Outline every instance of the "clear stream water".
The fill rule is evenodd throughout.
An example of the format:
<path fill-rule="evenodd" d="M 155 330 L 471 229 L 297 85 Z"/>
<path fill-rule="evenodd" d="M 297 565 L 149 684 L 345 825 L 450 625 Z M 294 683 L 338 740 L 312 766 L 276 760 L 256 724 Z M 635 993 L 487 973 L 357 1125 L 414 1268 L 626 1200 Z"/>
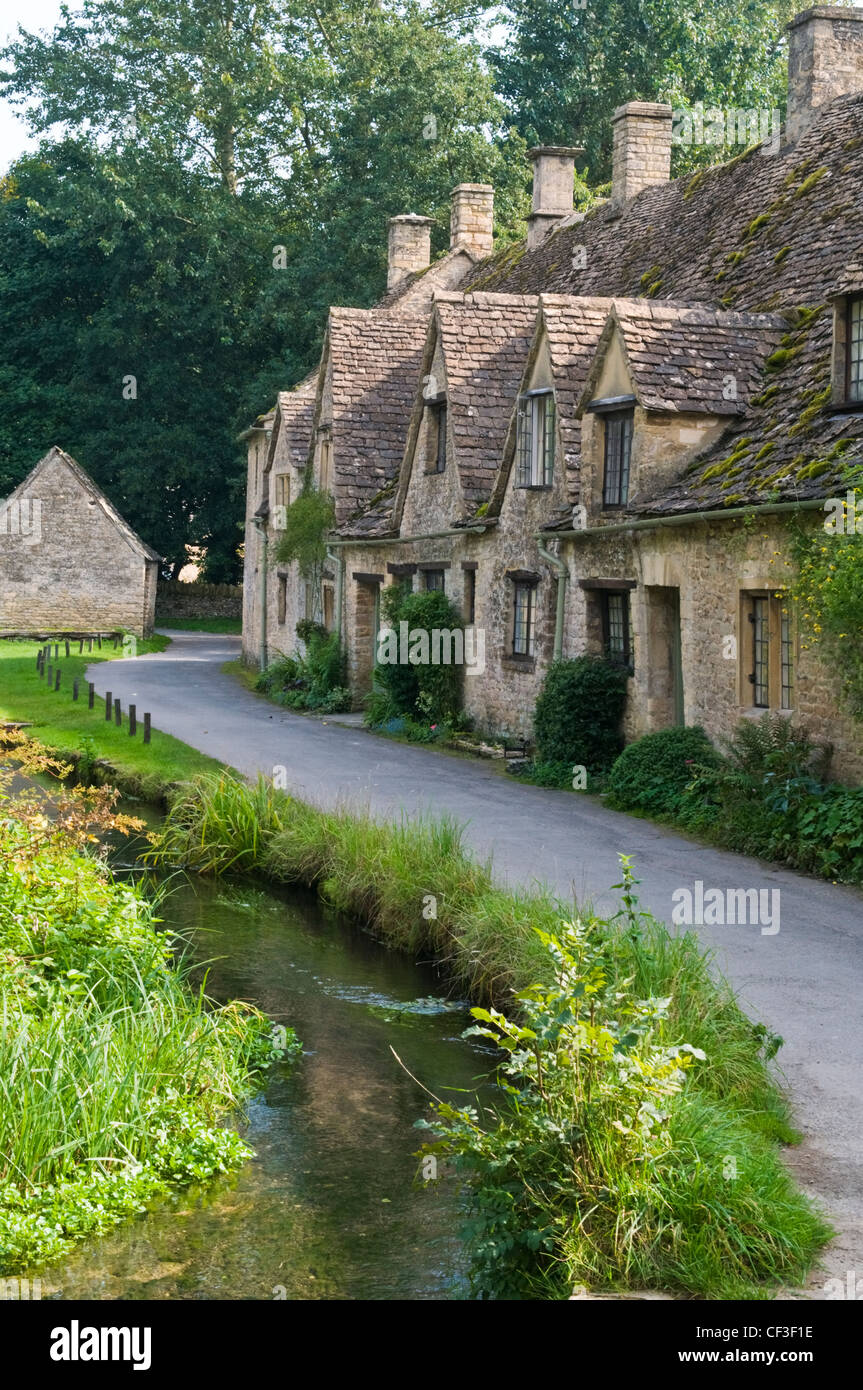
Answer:
<path fill-rule="evenodd" d="M 448 1299 L 466 1296 L 465 1264 L 457 1233 L 462 1215 L 452 1182 L 418 1186 L 416 1151 L 424 1137 L 414 1121 L 428 1114 L 428 1097 L 395 1060 L 391 1046 L 416 1078 L 439 1096 L 466 1102 L 474 1094 L 489 1100 L 495 1053 L 460 1037 L 470 1020 L 464 1002 L 448 999 L 437 971 L 384 948 L 365 932 L 323 909 L 312 894 L 198 879 L 180 880 L 159 911 L 168 929 L 191 936 L 195 957 L 208 965 L 208 993 L 219 999 L 250 999 L 280 1023 L 293 1025 L 305 1047 L 301 1060 L 272 1068 L 266 1088 L 250 1103 L 245 1133 L 257 1156 L 239 1171 L 204 1191 L 186 1191 L 138 1220 L 80 1248 L 42 1275 L 43 1299 Z"/>

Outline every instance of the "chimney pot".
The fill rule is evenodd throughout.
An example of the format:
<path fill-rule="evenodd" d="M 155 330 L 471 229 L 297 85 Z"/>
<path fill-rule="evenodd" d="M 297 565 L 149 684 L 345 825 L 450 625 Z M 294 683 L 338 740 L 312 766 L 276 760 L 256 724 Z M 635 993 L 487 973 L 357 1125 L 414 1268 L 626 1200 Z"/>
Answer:
<path fill-rule="evenodd" d="M 795 144 L 814 118 L 819 108 L 838 97 L 863 91 L 863 9 L 820 4 L 802 11 L 788 25 L 789 40 L 788 95 L 785 136 L 788 143 Z"/>
<path fill-rule="evenodd" d="M 574 168 L 576 158 L 585 153 L 581 147 L 563 146 L 540 146 L 529 150 L 528 155 L 533 164 L 533 189 L 532 212 L 528 220 L 528 249 L 531 250 L 541 242 L 554 225 L 573 211 L 574 193 Z"/>
<path fill-rule="evenodd" d="M 434 219 L 413 214 L 406 214 L 390 218 L 388 224 L 388 266 L 387 289 L 391 290 L 411 274 L 424 270 L 429 266 L 431 258 L 430 230 L 434 223 Z"/>
<path fill-rule="evenodd" d="M 613 158 L 612 203 L 619 208 L 647 187 L 668 182 L 670 176 L 672 133 L 672 109 L 670 104 L 632 101 L 616 109 L 613 115 Z"/>
<path fill-rule="evenodd" d="M 451 195 L 452 204 L 451 221 L 451 250 L 464 249 L 476 259 L 481 259 L 490 254 L 493 247 L 493 216 L 494 190 L 492 185 L 463 183 L 454 188 Z"/>

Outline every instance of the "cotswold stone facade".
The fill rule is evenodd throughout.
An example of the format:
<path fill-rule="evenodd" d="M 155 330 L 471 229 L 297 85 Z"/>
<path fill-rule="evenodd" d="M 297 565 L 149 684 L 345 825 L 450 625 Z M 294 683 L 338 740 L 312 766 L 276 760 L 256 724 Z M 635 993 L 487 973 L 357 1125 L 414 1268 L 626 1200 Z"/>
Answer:
<path fill-rule="evenodd" d="M 159 557 L 139 539 L 81 467 L 59 448 L 52 449 L 0 508 L 0 633 L 58 631 L 125 630 L 141 638 L 152 632 Z"/>
<path fill-rule="evenodd" d="M 849 783 L 863 780 L 862 734 L 843 711 L 836 677 L 800 628 L 787 589 L 793 573 L 791 527 L 821 527 L 828 499 L 844 495 L 848 470 L 863 454 L 863 11 L 816 7 L 790 25 L 789 117 L 783 138 L 688 178 L 670 181 L 671 108 L 633 101 L 615 112 L 613 196 L 584 215 L 572 210 L 574 146 L 533 149 L 534 203 L 524 243 L 490 254 L 490 191 L 463 184 L 453 194 L 453 248 L 432 270 L 410 269 L 425 253 L 422 219 L 397 219 L 391 231 L 390 291 L 374 311 L 333 310 L 319 373 L 281 398 L 275 417 L 250 432 L 250 515 L 261 534 L 247 548 L 245 649 L 250 658 L 261 650 L 262 542 L 273 537 L 273 485 L 252 472 L 252 450 L 267 449 L 270 471 L 281 466 L 334 496 L 337 520 L 320 594 L 307 595 L 298 575 L 283 574 L 279 641 L 267 619 L 266 655 L 292 648 L 296 614 L 313 611 L 342 634 L 357 702 L 371 685 L 382 590 L 392 583 L 443 590 L 485 639 L 485 669 L 465 678 L 465 707 L 481 729 L 530 739 L 535 701 L 551 660 L 595 651 L 623 663 L 630 673 L 625 728 L 628 738 L 673 725 L 700 723 L 715 740 L 768 709 L 797 720 L 834 747 L 833 775 Z"/>

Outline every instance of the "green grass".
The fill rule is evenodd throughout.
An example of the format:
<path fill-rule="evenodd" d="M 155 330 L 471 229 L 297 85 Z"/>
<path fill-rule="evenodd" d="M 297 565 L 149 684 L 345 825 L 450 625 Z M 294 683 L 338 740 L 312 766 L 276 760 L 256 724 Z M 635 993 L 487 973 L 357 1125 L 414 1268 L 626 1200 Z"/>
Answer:
<path fill-rule="evenodd" d="M 161 617 L 157 615 L 156 621 L 157 627 L 180 631 L 191 631 L 220 634 L 242 634 L 242 619 L 226 617 L 196 618 Z"/>
<path fill-rule="evenodd" d="M 788 1103 L 768 1064 L 777 1042 L 746 1016 L 693 933 L 673 937 L 662 923 L 642 915 L 634 932 L 615 920 L 593 923 L 607 941 L 616 988 L 636 998 L 672 997 L 660 1041 L 689 1043 L 707 1053 L 707 1062 L 696 1069 L 672 1115 L 673 1149 L 650 1175 L 608 1170 L 606 1199 L 615 1202 L 619 1217 L 614 1238 L 598 1249 L 588 1220 L 578 1227 L 561 1213 L 564 1232 L 558 1254 L 570 1277 L 592 1285 L 673 1288 L 711 1298 L 775 1296 L 778 1286 L 801 1282 L 830 1231 L 789 1179 L 777 1146 L 795 1140 Z M 262 780 L 253 788 L 234 776 L 202 778 L 175 798 L 157 857 L 205 873 L 258 872 L 278 881 L 314 886 L 327 903 L 360 919 L 391 946 L 441 961 L 455 985 L 476 1001 L 506 1008 L 515 992 L 548 977 L 548 959 L 535 928 L 553 933 L 574 908 L 543 893 L 510 893 L 493 884 L 489 865 L 479 864 L 463 849 L 461 828 L 449 820 L 416 819 L 388 825 L 349 813 L 321 811 L 274 790 Z M 734 1155 L 741 1175 L 735 1188 L 723 1174 L 723 1161 Z"/>
<path fill-rule="evenodd" d="M 111 773 L 105 777 L 127 794 L 154 801 L 162 800 L 167 786 L 190 779 L 197 774 L 218 770 L 222 765 L 154 727 L 150 745 L 143 744 L 142 709 L 138 708 L 139 728 L 135 738 L 130 738 L 126 716 L 120 728 L 104 719 L 104 700 L 97 699 L 93 710 L 88 710 L 85 671 L 89 664 L 123 657 L 123 650 L 104 646 L 101 652 L 78 656 L 76 643 L 68 660 L 61 655 L 61 691 L 49 691 L 35 669 L 36 656 L 40 643 L 0 640 L 0 722 L 30 722 L 33 727 L 26 731 L 49 748 L 76 758 L 88 745 L 83 740 L 91 739 L 93 756 L 110 763 Z M 160 636 L 138 644 L 138 654 L 165 649 L 169 640 Z M 81 691 L 78 702 L 72 700 L 72 683 L 77 676 Z M 153 711 L 155 723 L 159 712 Z"/>
<path fill-rule="evenodd" d="M 0 818 L 0 1271 L 7 1274 L 63 1256 L 77 1241 L 99 1234 L 181 1185 L 208 1180 L 243 1163 L 251 1152 L 226 1122 L 255 1087 L 255 1076 L 274 1057 L 269 1021 L 257 1009 L 238 1003 L 214 1007 L 172 961 L 172 942 L 158 928 L 153 909 L 137 889 L 114 881 L 100 864 L 65 845 L 59 833 L 39 845 L 37 830 L 15 817 L 14 804 Z"/>

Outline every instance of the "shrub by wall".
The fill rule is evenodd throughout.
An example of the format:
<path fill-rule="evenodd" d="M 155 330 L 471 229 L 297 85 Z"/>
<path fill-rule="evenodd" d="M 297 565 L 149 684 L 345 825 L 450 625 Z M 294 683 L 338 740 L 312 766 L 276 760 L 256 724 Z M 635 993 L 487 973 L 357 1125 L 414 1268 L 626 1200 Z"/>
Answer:
<path fill-rule="evenodd" d="M 626 747 L 613 764 L 609 778 L 610 799 L 622 809 L 635 809 L 659 816 L 675 816 L 680 811 L 683 794 L 699 769 L 717 767 L 720 758 L 702 727 L 672 727 L 650 734 Z"/>
<path fill-rule="evenodd" d="M 537 702 L 534 723 L 538 762 L 583 766 L 590 772 L 604 771 L 610 766 L 622 745 L 621 721 L 625 703 L 627 674 L 623 668 L 602 658 L 585 656 L 576 659 L 556 662 L 550 667 Z"/>

